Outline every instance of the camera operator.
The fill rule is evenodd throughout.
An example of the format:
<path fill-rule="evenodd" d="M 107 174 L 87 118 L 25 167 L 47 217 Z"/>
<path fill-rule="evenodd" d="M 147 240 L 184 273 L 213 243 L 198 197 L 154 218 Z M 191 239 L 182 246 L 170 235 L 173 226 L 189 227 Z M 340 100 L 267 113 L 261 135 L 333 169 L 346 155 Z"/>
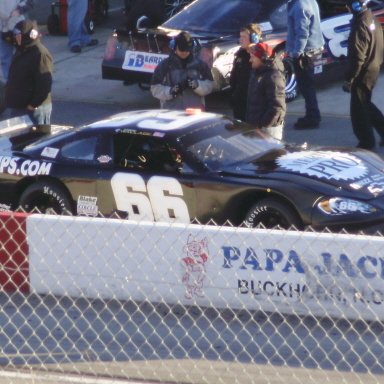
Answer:
<path fill-rule="evenodd" d="M 187 108 L 196 108 L 205 109 L 205 96 L 212 92 L 213 86 L 213 78 L 210 70 L 207 64 L 194 56 L 193 52 L 194 42 L 190 35 L 186 32 L 182 32 L 170 42 L 171 53 L 168 58 L 164 59 L 156 68 L 151 81 L 151 92 L 154 97 L 160 100 L 160 104 L 161 108 L 183 110 Z"/>

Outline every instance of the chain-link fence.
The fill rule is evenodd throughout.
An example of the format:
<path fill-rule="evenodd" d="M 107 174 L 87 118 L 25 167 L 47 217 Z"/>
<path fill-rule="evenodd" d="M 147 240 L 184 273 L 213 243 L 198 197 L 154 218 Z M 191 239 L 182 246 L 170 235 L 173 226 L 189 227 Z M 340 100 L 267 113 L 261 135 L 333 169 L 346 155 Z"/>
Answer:
<path fill-rule="evenodd" d="M 0 382 L 110 383 L 134 381 L 176 383 L 384 383 L 384 287 L 384 258 L 382 254 L 384 239 L 380 237 L 191 225 L 134 222 L 126 220 L 15 214 L 0 214 L 1 265 L 0 276 L 1 287 Z"/>

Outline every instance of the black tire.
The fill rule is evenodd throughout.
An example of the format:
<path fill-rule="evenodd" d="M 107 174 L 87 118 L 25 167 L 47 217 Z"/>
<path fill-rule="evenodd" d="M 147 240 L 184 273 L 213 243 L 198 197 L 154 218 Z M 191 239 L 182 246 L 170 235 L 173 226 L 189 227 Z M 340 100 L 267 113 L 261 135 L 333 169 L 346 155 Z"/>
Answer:
<path fill-rule="evenodd" d="M 73 206 L 72 201 L 68 193 L 59 185 L 53 182 L 47 181 L 40 181 L 31 185 L 22 193 L 19 204 L 21 209 L 26 212 L 53 213 L 61 215 L 67 214 L 72 215 L 73 213 Z"/>
<path fill-rule="evenodd" d="M 50 14 L 47 20 L 47 28 L 50 35 L 59 35 L 60 33 L 60 25 L 59 16 L 56 14 Z"/>
<path fill-rule="evenodd" d="M 286 85 L 285 94 L 286 92 L 286 102 L 290 102 L 294 100 L 298 97 L 299 94 L 297 82 L 295 73 L 292 59 L 286 56 L 283 60 L 284 67 L 285 71 Z"/>
<path fill-rule="evenodd" d="M 256 203 L 248 212 L 244 221 L 244 222 L 247 227 L 254 228 L 260 226 L 264 228 L 277 228 L 288 229 L 292 227 L 292 226 L 299 230 L 303 230 L 303 224 L 297 213 L 288 205 L 275 198 L 265 198 Z"/>

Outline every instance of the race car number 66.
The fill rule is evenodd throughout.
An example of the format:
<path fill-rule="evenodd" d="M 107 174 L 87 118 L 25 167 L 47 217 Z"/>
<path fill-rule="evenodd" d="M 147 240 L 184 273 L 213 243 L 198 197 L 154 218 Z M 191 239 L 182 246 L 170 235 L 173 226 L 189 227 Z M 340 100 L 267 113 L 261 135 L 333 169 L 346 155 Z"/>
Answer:
<path fill-rule="evenodd" d="M 111 180 L 111 184 L 116 204 L 118 210 L 128 212 L 128 218 L 134 220 L 165 221 L 169 222 L 190 223 L 190 218 L 188 210 L 184 200 L 178 196 L 183 196 L 182 188 L 180 184 L 176 179 L 169 177 L 154 176 L 149 179 L 146 186 L 144 180 L 140 175 L 136 174 L 116 173 Z"/>

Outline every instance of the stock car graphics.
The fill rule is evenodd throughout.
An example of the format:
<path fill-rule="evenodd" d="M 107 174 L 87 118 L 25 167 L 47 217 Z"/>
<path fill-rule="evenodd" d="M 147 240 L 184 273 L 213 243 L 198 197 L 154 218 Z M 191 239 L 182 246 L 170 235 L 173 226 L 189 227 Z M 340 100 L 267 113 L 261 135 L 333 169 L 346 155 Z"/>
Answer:
<path fill-rule="evenodd" d="M 0 209 L 34 211 L 93 216 L 118 216 L 134 220 L 144 220 L 188 223 L 192 222 L 255 226 L 276 227 L 304 229 L 309 226 L 315 229 L 329 228 L 333 230 L 367 231 L 380 229 L 384 221 L 384 161 L 372 152 L 352 148 L 330 147 L 309 148 L 287 144 L 267 137 L 251 126 L 218 114 L 194 111 L 143 110 L 123 113 L 81 127 L 62 130 L 36 139 L 33 134 L 14 134 L 9 138 L 2 128 L 0 144 Z"/>
<path fill-rule="evenodd" d="M 108 41 L 102 64 L 102 78 L 107 79 L 123 80 L 127 84 L 139 84 L 142 88 L 147 89 L 153 72 L 157 64 L 169 54 L 169 40 L 181 30 L 188 31 L 197 40 L 196 49 L 201 58 L 211 67 L 215 83 L 215 90 L 219 91 L 228 87 L 234 54 L 238 48 L 238 37 L 240 28 L 251 22 L 257 22 L 262 28 L 264 41 L 273 46 L 278 53 L 282 55 L 285 66 L 287 83 L 286 90 L 287 101 L 293 100 L 298 93 L 292 62 L 284 53 L 287 21 L 287 0 L 196 0 L 156 29 L 132 31 L 117 29 Z M 322 81 L 334 64 L 340 63 L 347 54 L 347 40 L 350 28 L 349 23 L 351 15 L 347 13 L 344 0 L 318 0 L 322 19 L 321 26 L 325 42 L 324 52 L 316 58 L 314 69 L 318 79 Z M 368 5 L 383 24 L 384 22 L 384 8 L 383 0 L 371 0 Z"/>

